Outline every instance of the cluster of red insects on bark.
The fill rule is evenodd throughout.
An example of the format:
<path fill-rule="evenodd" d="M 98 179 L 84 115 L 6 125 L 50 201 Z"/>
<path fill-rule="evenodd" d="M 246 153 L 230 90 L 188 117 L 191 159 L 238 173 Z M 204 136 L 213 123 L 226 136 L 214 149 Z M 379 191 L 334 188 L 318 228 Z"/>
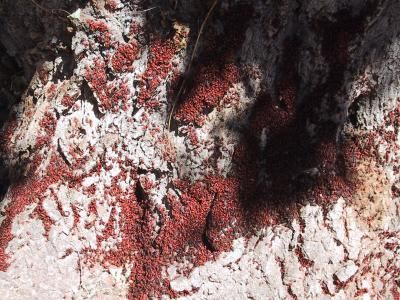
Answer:
<path fill-rule="evenodd" d="M 350 141 L 344 141 L 338 156 L 335 128 L 328 124 L 321 126 L 317 143 L 311 143 L 305 133 L 305 115 L 313 109 L 309 107 L 299 109 L 297 104 L 298 82 L 296 71 L 296 57 L 287 52 L 282 68 L 286 78 L 278 80 L 277 88 L 278 102 L 272 100 L 268 94 L 262 94 L 258 99 L 241 143 L 236 147 L 233 159 L 234 167 L 226 179 L 220 176 L 208 176 L 204 180 L 190 183 L 184 179 L 173 181 L 172 186 L 180 191 L 180 196 L 169 193 L 165 196 L 169 211 L 151 204 L 137 192 L 140 184 L 145 193 L 154 186 L 147 180 L 139 181 L 137 167 L 128 160 L 117 160 L 112 162 L 120 167 L 121 173 L 113 178 L 111 186 L 104 191 L 104 199 L 112 203 L 111 217 L 98 238 L 98 249 L 104 257 L 104 266 L 113 265 L 124 267 L 127 261 L 134 263 L 130 277 L 131 288 L 130 299 L 142 299 L 149 295 L 168 293 L 173 296 L 178 295 L 168 288 L 169 281 L 161 277 L 163 267 L 180 257 L 189 260 L 195 265 L 200 265 L 224 250 L 229 250 L 233 239 L 250 228 L 278 222 L 280 217 L 284 216 L 288 206 L 295 215 L 298 198 L 310 197 L 319 201 L 328 201 L 341 195 L 350 196 L 353 186 L 337 173 L 337 161 L 343 159 L 346 169 L 352 169 L 349 163 L 354 157 L 361 158 L 359 146 Z M 246 25 L 252 14 L 248 8 L 240 7 L 223 18 L 224 36 L 213 33 L 207 35 L 204 49 L 193 69 L 193 78 L 179 102 L 175 117 L 180 122 L 201 125 L 206 114 L 212 109 L 219 106 L 222 98 L 232 86 L 244 77 L 243 68 L 235 59 L 244 38 Z M 6 219 L 1 223 L 0 250 L 0 271 L 7 268 L 5 249 L 12 237 L 11 228 L 13 218 L 31 203 L 38 203 L 34 213 L 43 221 L 46 232 L 50 230 L 52 222 L 43 209 L 43 195 L 50 185 L 59 181 L 70 181 L 72 185 L 80 186 L 81 178 L 75 178 L 62 160 L 54 156 L 43 178 L 39 179 L 33 176 L 26 182 L 14 185 L 11 190 L 13 201 L 7 208 Z M 157 39 L 151 43 L 146 71 L 140 77 L 140 92 L 136 104 L 156 109 L 159 104 L 154 98 L 157 88 L 168 78 L 172 64 L 171 60 L 177 52 L 172 40 Z M 107 76 L 106 62 L 101 58 L 97 58 L 92 67 L 86 67 L 85 77 L 104 109 L 116 112 L 121 108 L 126 109 L 126 102 L 131 98 L 126 83 L 114 84 Z M 111 59 L 111 66 L 115 73 L 133 72 L 132 64 L 140 55 L 139 45 L 134 41 L 118 46 Z M 111 47 L 112 37 L 106 24 L 100 21 L 89 21 L 88 25 L 98 41 L 106 47 Z M 306 184 L 299 179 L 304 170 L 313 167 L 318 164 L 320 174 L 309 187 L 296 195 L 296 186 L 287 193 L 289 185 Z M 40 124 L 47 135 L 38 139 L 39 148 L 50 144 L 55 128 L 55 118 L 47 114 Z M 100 246 L 102 242 L 115 235 L 117 206 L 121 208 L 118 224 L 123 238 L 116 248 L 106 251 Z M 273 150 L 268 154 L 260 150 L 260 137 L 265 127 L 272 138 Z M 347 56 L 345 52 L 347 37 L 339 33 L 340 53 L 327 54 L 328 58 L 338 55 L 340 64 L 345 65 Z M 259 183 L 260 173 L 269 170 L 273 187 L 269 188 Z M 159 210 L 163 223 L 158 234 L 154 235 L 155 220 L 153 213 L 155 209 Z M 118 181 L 125 181 L 128 176 L 136 182 L 126 191 L 121 188 Z M 79 221 L 79 210 L 73 206 L 74 229 Z M 109 167 L 100 162 L 94 172 L 109 171 Z M 287 51 L 292 53 L 297 41 L 288 40 Z M 92 201 L 88 212 L 97 215 L 96 201 Z M 89 195 L 95 195 L 96 187 L 92 186 L 82 190 Z M 298 255 L 304 267 L 309 267 L 310 262 L 305 259 L 300 251 Z M 63 99 L 63 105 L 72 105 L 73 99 L 68 96 Z M 192 129 L 187 132 L 192 141 L 197 141 Z M 108 4 L 113 11 L 118 6 L 110 0 Z M 89 262 L 92 249 L 85 249 Z M 35 159 L 37 165 L 42 159 L 38 155 Z M 297 173 L 298 177 L 293 179 L 290 173 Z M 312 160 L 307 159 L 312 151 Z M 85 224 L 89 228 L 94 224 Z"/>
<path fill-rule="evenodd" d="M 101 107 L 106 110 L 116 112 L 121 108 L 125 111 L 127 108 L 127 103 L 129 99 L 129 89 L 126 82 L 123 82 L 117 85 L 113 82 L 109 82 L 107 77 L 105 64 L 100 57 L 94 61 L 94 68 L 87 67 L 85 75 L 86 80 L 88 81 L 99 100 Z M 123 67 L 119 65 L 121 68 Z"/>

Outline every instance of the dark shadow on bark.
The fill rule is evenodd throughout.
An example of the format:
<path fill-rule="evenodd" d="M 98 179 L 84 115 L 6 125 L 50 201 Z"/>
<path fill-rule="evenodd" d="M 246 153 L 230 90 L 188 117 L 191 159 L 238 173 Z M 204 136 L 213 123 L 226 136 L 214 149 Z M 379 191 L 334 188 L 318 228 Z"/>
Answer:
<path fill-rule="evenodd" d="M 27 87 L 27 80 L 24 76 L 22 68 L 18 66 L 18 65 L 14 58 L 8 54 L 6 50 L 2 44 L 0 44 L 0 128 L 2 128 L 9 118 L 10 107 L 17 102 L 24 89 Z M 0 200 L 6 191 L 9 184 L 8 172 L 7 167 L 4 161 L 0 158 Z"/>
<path fill-rule="evenodd" d="M 279 64 L 277 79 L 275 83 L 275 100 L 266 92 L 259 96 L 252 110 L 246 127 L 241 130 L 242 140 L 234 156 L 234 168 L 232 174 L 240 179 L 240 202 L 250 224 L 255 225 L 260 220 L 256 217 L 264 211 L 277 212 L 280 217 L 284 218 L 296 213 L 295 207 L 298 203 L 329 201 L 341 196 L 351 196 L 354 186 L 346 176 L 349 157 L 345 155 L 347 145 L 341 132 L 343 124 L 328 119 L 336 114 L 345 114 L 344 107 L 339 105 L 336 96 L 345 97 L 338 93 L 346 83 L 345 78 L 351 82 L 356 74 L 348 66 L 350 55 L 347 48 L 355 38 L 363 35 L 367 17 L 373 13 L 376 6 L 367 4 L 356 16 L 346 9 L 335 14 L 335 21 L 324 19 L 316 21 L 313 30 L 321 41 L 321 52 L 327 63 L 327 78 L 319 83 L 314 90 L 300 91 L 300 86 L 306 86 L 304 79 L 300 77 L 298 72 L 299 54 L 302 49 L 307 49 L 306 38 L 300 34 L 302 23 L 295 27 L 299 30 L 287 38 Z M 265 135 L 265 145 L 261 147 L 263 131 Z M 353 74 L 349 77 L 345 77 L 346 72 Z"/>
<path fill-rule="evenodd" d="M 348 48 L 355 39 L 364 37 L 370 17 L 375 17 L 380 14 L 378 8 L 385 0 L 365 2 L 359 11 L 353 11 L 350 6 L 338 12 L 329 19 L 321 14 L 320 18 L 308 21 L 302 7 L 302 3 L 298 1 L 290 34 L 285 39 L 283 51 L 274 66 L 263 66 L 278 70 L 273 87 L 273 96 L 267 88 L 259 95 L 252 109 L 246 126 L 235 126 L 243 120 L 232 121 L 234 130 L 238 130 L 242 137 L 234 155 L 234 166 L 229 176 L 240 179 L 240 203 L 249 223 L 257 223 L 256 215 L 264 211 L 273 211 L 285 218 L 287 210 L 301 203 L 317 201 L 328 201 L 342 195 L 350 196 L 354 187 L 353 183 L 348 181 L 346 176 L 349 157 L 344 154 L 347 146 L 342 135 L 343 123 L 332 120 L 335 114 L 345 114 L 346 105 L 339 104 L 336 97 L 347 97 L 342 92 L 347 80 L 352 81 L 358 70 L 349 69 L 349 60 L 354 58 Z M 185 76 L 186 78 L 185 90 L 180 96 L 177 110 L 188 100 L 190 95 L 202 83 L 198 75 L 202 68 L 212 66 L 217 69 L 223 66 L 225 56 L 230 53 L 236 57 L 236 65 L 240 68 L 241 47 L 247 28 L 247 24 L 254 13 L 248 1 L 243 1 L 238 4 L 232 4 L 229 9 L 232 13 L 221 14 L 221 7 L 217 7 L 201 39 L 200 47 L 191 70 L 183 75 L 171 89 L 170 100 L 172 102 Z M 161 17 L 154 13 L 153 18 L 160 18 L 161 22 L 171 22 L 166 28 L 172 28 L 172 23 L 176 19 L 189 25 L 192 30 L 189 40 L 189 49 L 193 49 L 201 23 L 211 2 L 200 4 L 196 1 L 183 1 L 174 8 L 164 2 L 164 6 L 159 2 L 151 1 L 150 5 L 159 5 L 163 12 Z M 320 51 L 326 62 L 326 74 L 312 74 L 318 83 L 315 88 L 311 89 L 309 83 L 299 75 L 300 52 L 310 47 L 304 28 L 306 26 L 312 31 L 321 46 Z M 273 26 L 283 26 L 285 20 L 272 21 Z M 350 111 L 350 120 L 356 112 L 353 108 L 360 104 L 354 103 Z M 271 6 L 278 10 L 279 3 L 272 1 Z M 173 123 L 173 130 L 185 122 Z M 213 109 L 206 109 L 200 113 L 206 115 Z M 213 35 L 215 28 L 220 28 L 220 34 Z M 279 49 L 279 40 L 273 41 Z M 265 146 L 261 138 L 263 133 L 265 137 Z M 243 78 L 245 82 L 247 75 L 244 70 Z M 363 68 L 362 63 L 358 63 L 359 70 Z M 248 85 L 249 96 L 253 93 Z M 264 39 L 272 39 L 266 35 Z"/>

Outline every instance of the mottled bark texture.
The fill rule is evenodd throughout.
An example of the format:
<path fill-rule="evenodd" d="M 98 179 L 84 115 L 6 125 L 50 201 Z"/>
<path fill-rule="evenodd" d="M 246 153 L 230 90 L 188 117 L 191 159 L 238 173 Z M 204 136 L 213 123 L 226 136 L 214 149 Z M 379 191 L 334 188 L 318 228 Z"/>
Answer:
<path fill-rule="evenodd" d="M 400 51 L 400 2 L 395 0 L 281 1 L 186 0 L 164 1 L 109 0 L 75 1 L 4 0 L 0 4 L 0 154 L 0 299 L 399 299 L 400 253 L 399 185 Z"/>

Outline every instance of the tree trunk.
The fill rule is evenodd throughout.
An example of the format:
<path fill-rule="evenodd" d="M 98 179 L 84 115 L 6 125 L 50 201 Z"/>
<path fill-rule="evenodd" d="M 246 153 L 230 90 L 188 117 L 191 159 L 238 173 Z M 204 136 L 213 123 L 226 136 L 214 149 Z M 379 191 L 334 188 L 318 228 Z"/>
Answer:
<path fill-rule="evenodd" d="M 356 0 L 321 1 L 147 0 L 39 1 L 5 0 L 0 5 L 0 124 L 3 128 L 0 137 L 0 287 L 3 299 L 233 299 L 400 299 L 399 144 L 400 2 L 395 0 L 360 1 Z"/>

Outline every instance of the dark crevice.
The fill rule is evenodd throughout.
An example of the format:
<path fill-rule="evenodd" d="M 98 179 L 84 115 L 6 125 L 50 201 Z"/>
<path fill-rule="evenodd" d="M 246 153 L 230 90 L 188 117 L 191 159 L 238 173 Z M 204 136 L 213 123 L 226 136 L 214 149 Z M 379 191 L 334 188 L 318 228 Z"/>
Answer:
<path fill-rule="evenodd" d="M 63 53 L 61 56 L 62 60 L 62 64 L 58 65 L 53 76 L 53 81 L 56 82 L 68 79 L 73 75 L 73 72 L 76 66 L 76 61 L 73 56 L 72 52 L 68 52 L 70 53 Z"/>
<path fill-rule="evenodd" d="M 213 252 L 218 250 L 216 246 L 215 246 L 211 236 L 210 235 L 211 230 L 212 232 L 213 224 L 212 213 L 216 199 L 217 194 L 214 194 L 214 196 L 210 205 L 210 207 L 206 217 L 206 221 L 204 229 L 202 236 L 203 243 L 209 251 Z"/>
<path fill-rule="evenodd" d="M 137 174 L 140 175 L 144 175 L 148 173 L 148 171 L 142 168 L 138 168 L 137 170 Z"/>
<path fill-rule="evenodd" d="M 92 90 L 89 86 L 87 82 L 86 81 L 82 83 L 81 91 L 82 89 L 82 99 L 89 102 L 89 103 L 93 105 L 93 111 L 95 115 L 98 119 L 101 119 L 104 115 L 105 114 L 100 111 L 98 102 Z"/>
<path fill-rule="evenodd" d="M 138 180 L 136 185 L 135 194 L 137 200 L 140 206 L 144 207 L 145 205 L 146 207 L 149 202 L 149 199 L 147 194 L 144 190 L 140 182 L 140 180 Z"/>
<path fill-rule="evenodd" d="M 363 99 L 358 98 L 354 100 L 354 101 L 350 106 L 348 112 L 348 120 L 355 128 L 359 126 L 358 113 L 360 110 L 361 106 L 360 102 L 365 102 L 361 100 Z"/>
<path fill-rule="evenodd" d="M 60 143 L 60 139 L 58 139 L 57 150 L 59 153 L 64 162 L 69 166 L 71 166 L 71 164 L 64 153 L 64 152 L 61 147 Z"/>
<path fill-rule="evenodd" d="M 202 237 L 203 243 L 207 250 L 211 251 L 209 252 L 213 252 L 217 251 L 217 250 L 213 243 L 207 234 L 206 231 L 204 231 Z"/>

